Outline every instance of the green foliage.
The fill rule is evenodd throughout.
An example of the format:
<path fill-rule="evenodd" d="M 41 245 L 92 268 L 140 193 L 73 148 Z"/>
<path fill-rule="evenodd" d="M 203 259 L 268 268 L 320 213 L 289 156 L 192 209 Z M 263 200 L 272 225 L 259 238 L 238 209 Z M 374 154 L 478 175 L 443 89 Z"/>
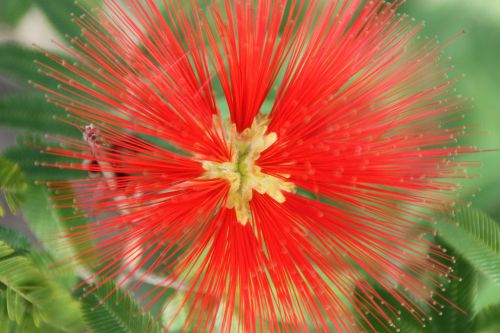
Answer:
<path fill-rule="evenodd" d="M 45 58 L 44 54 L 33 48 L 29 48 L 15 43 L 4 43 L 0 45 L 0 73 L 13 79 L 18 83 L 23 84 L 25 88 L 29 87 L 28 83 L 30 80 L 53 89 L 57 89 L 57 82 L 54 80 L 49 78 L 44 74 L 38 71 L 40 65 L 36 64 L 34 60 L 39 60 L 49 65 L 55 65 L 54 61 Z"/>
<path fill-rule="evenodd" d="M 27 188 L 27 185 L 25 177 L 18 165 L 4 158 L 0 157 L 0 190 L 3 194 L 6 202 L 11 212 L 15 212 L 20 205 L 23 197 L 23 195 Z M 0 205 L 0 216 L 4 215 L 3 214 L 3 210 Z"/>
<path fill-rule="evenodd" d="M 3 22 L 13 27 L 17 25 L 30 8 L 32 4 L 32 0 L 2 0 L 0 3 L 0 23 Z"/>
<path fill-rule="evenodd" d="M 453 267 L 453 276 L 457 278 L 450 278 L 450 282 L 446 281 L 443 285 L 443 290 L 438 290 L 444 297 L 443 302 L 445 306 L 441 313 L 437 314 L 432 314 L 433 321 L 427 323 L 430 332 L 439 333 L 444 332 L 463 333 L 467 333 L 471 332 L 471 328 L 474 306 L 476 298 L 478 285 L 477 280 L 477 274 L 473 267 L 461 256 L 456 254 L 454 249 L 450 249 L 447 245 L 442 243 L 444 248 L 448 248 L 448 255 L 452 256 L 455 260 Z M 452 304 L 445 304 L 448 302 Z"/>
<path fill-rule="evenodd" d="M 474 333 L 496 333 L 500 332 L 500 304 L 496 304 L 488 307 L 484 309 L 475 316 L 472 325 Z"/>
<path fill-rule="evenodd" d="M 18 233 L 12 230 L 0 227 L 0 241 L 6 243 L 1 247 L 5 250 L 0 250 L 0 256 L 3 256 L 2 251 L 12 252 L 20 253 L 25 252 L 27 253 L 31 248 L 30 242 L 24 237 Z"/>
<path fill-rule="evenodd" d="M 457 37 L 446 50 L 446 56 L 452 56 L 451 63 L 456 66 L 455 76 L 459 76 L 463 73 L 467 76 L 458 83 L 459 92 L 465 96 L 473 98 L 472 109 L 466 114 L 467 127 L 472 124 L 474 135 L 468 136 L 467 142 L 482 149 L 497 149 L 500 145 L 500 114 L 497 109 L 500 104 L 500 94 L 498 94 L 498 78 L 500 74 L 500 67 L 498 63 L 500 51 L 500 2 L 495 0 L 464 1 L 460 0 L 413 0 L 406 2 L 403 11 L 415 17 L 418 21 L 425 20 L 426 27 L 422 34 L 430 36 L 437 35 L 441 40 L 448 41 Z M 498 183 L 499 177 L 500 153 L 477 154 L 467 158 L 483 165 L 481 169 L 473 172 L 482 176 L 475 178 L 474 186 L 486 187 L 493 183 Z M 498 202 L 498 186 L 489 199 L 491 203 Z M 500 212 L 498 204 L 495 209 Z M 464 31 L 463 35 L 457 36 Z"/>
<path fill-rule="evenodd" d="M 4 126 L 29 130 L 33 132 L 43 133 L 58 134 L 75 137 L 81 137 L 81 132 L 75 128 L 53 118 L 65 118 L 67 114 L 58 107 L 47 102 L 43 96 L 39 94 L 33 95 L 24 95 L 7 96 L 0 100 L 0 126 Z"/>
<path fill-rule="evenodd" d="M 20 332 L 79 332 L 84 328 L 77 302 L 72 299 L 69 293 L 53 282 L 50 277 L 37 267 L 32 260 L 27 240 L 22 242 L 21 237 L 5 229 L 0 227 L 0 324 L 1 332 L 9 333 Z"/>
<path fill-rule="evenodd" d="M 10 148 L 4 152 L 4 156 L 10 160 L 16 162 L 21 168 L 26 175 L 27 178 L 31 180 L 53 180 L 51 181 L 82 178 L 86 177 L 88 173 L 77 170 L 61 169 L 53 167 L 46 167 L 41 165 L 42 162 L 49 163 L 60 163 L 77 162 L 74 160 L 52 155 L 45 154 L 40 152 L 40 148 L 34 148 L 37 146 L 42 147 L 46 147 L 47 143 L 37 143 L 31 144 L 27 143 L 26 145 Z"/>
<path fill-rule="evenodd" d="M 44 186 L 31 185 L 26 194 L 26 200 L 23 209 L 24 216 L 31 230 L 37 238 L 41 240 L 43 246 L 52 257 L 56 260 L 62 260 L 70 268 L 76 268 L 76 261 L 73 259 L 74 253 L 72 248 L 61 242 L 57 243 L 53 241 L 47 241 L 47 239 L 61 236 L 67 231 L 57 212 L 57 209 L 53 207 L 47 188 Z M 67 285 L 72 286 L 77 282 L 73 270 L 69 270 L 69 272 L 63 276 Z"/>
<path fill-rule="evenodd" d="M 134 333 L 138 332 L 145 333 L 160 333 L 162 331 L 157 322 L 151 315 L 143 313 L 140 307 L 127 292 L 119 288 L 113 282 L 108 282 L 101 285 L 95 286 L 86 285 L 78 291 L 78 295 L 82 297 L 82 309 L 86 323 L 92 329 L 93 333 Z M 90 294 L 86 295 L 87 291 Z"/>
<path fill-rule="evenodd" d="M 489 183 L 481 189 L 480 193 L 478 193 L 476 198 L 474 201 L 474 207 L 480 207 L 482 211 L 486 213 L 496 221 L 500 221 L 500 210 L 498 197 L 499 195 L 500 183 L 500 179 L 493 181 Z"/>
<path fill-rule="evenodd" d="M 474 209 L 463 209 L 454 216 L 453 223 L 442 222 L 436 227 L 450 246 L 451 255 L 458 252 L 454 275 L 461 277 L 463 281 L 453 280 L 445 286 L 444 296 L 459 306 L 461 310 L 447 304 L 442 315 L 432 314 L 433 320 L 427 322 L 427 328 L 421 327 L 410 313 L 403 311 L 398 325 L 403 333 L 446 332 L 494 333 L 500 331 L 500 304 L 489 306 L 473 316 L 473 306 L 477 283 L 476 270 L 483 273 L 500 285 L 500 227 L 486 215 Z M 75 303 L 54 281 L 60 281 L 69 287 L 78 279 L 72 270 L 57 277 L 50 276 L 45 266 L 53 260 L 46 255 L 35 255 L 26 239 L 13 232 L 0 228 L 0 333 L 27 332 L 50 333 L 79 330 L 83 325 L 78 317 Z M 488 26 L 487 19 L 478 20 L 477 12 L 469 10 L 474 2 L 455 0 L 408 1 L 408 8 L 414 15 L 431 20 L 428 26 L 436 31 L 425 30 L 423 34 L 430 35 L 436 32 L 446 40 L 464 29 L 468 32 L 456 42 L 448 53 L 455 56 L 454 63 L 470 77 L 461 82 L 461 91 L 467 96 L 476 97 L 477 110 L 470 113 L 471 121 L 489 129 L 489 134 L 482 136 L 483 144 L 473 141 L 482 148 L 489 148 L 499 137 L 497 107 L 500 95 L 494 93 L 499 69 L 497 65 L 499 44 L 491 42 L 498 39 L 498 20 Z M 66 250 L 45 240 L 52 236 L 85 225 L 87 221 L 78 210 L 73 213 L 73 207 L 63 208 L 52 207 L 52 193 L 44 186 L 27 185 L 27 180 L 62 180 L 85 177 L 87 173 L 34 165 L 35 161 L 52 163 L 73 161 L 71 159 L 41 154 L 38 144 L 31 144 L 13 148 L 6 152 L 6 159 L 0 158 L 0 188 L 6 197 L 10 209 L 14 210 L 20 206 L 34 233 L 53 259 L 58 260 L 81 255 L 88 243 L 73 244 Z M 58 83 L 37 70 L 40 66 L 34 63 L 35 58 L 50 65 L 55 64 L 31 48 L 9 43 L 0 45 L 0 74 L 16 82 L 23 89 L 22 94 L 0 99 L 0 126 L 29 130 L 34 133 L 60 134 L 75 137 L 82 136 L 78 130 L 52 119 L 52 116 L 65 117 L 65 112 L 45 102 L 43 95 L 28 86 L 28 79 L 55 90 Z M 133 332 L 160 331 L 152 317 L 143 313 L 127 293 L 120 289 L 108 296 L 116 286 L 107 282 L 82 300 L 86 321 L 94 333 Z M 61 35 L 79 35 L 79 29 L 71 20 L 69 13 L 82 14 L 81 9 L 71 0 L 0 0 L 0 20 L 14 27 L 34 2 L 41 9 Z M 472 159 L 486 161 L 480 182 L 491 185 L 480 196 L 479 206 L 498 217 L 498 154 L 492 152 Z M 224 117 L 229 117 L 226 100 L 219 97 L 218 104 Z M 169 314 L 180 307 L 177 299 L 164 314 L 167 323 Z M 272 107 L 273 91 L 270 98 L 265 101 L 262 110 L 267 113 Z M 374 326 L 381 332 L 386 331 L 375 321 Z M 182 327 L 176 321 L 172 328 Z M 216 89 L 220 95 L 220 86 L 216 82 Z M 493 9 L 484 16 L 492 16 Z M 476 59 L 484 60 L 479 66 Z M 180 322 L 185 313 L 181 311 Z M 74 261 L 69 265 L 79 265 Z M 395 307 L 400 303 L 393 301 Z M 160 140 L 159 145 L 166 144 Z"/>
<path fill-rule="evenodd" d="M 472 266 L 460 256 L 449 250 L 449 254 L 455 258 L 455 263 L 453 267 L 453 278 L 444 277 L 440 282 L 442 285 L 433 298 L 444 306 L 439 312 L 434 311 L 424 304 L 420 304 L 423 309 L 427 311 L 429 317 L 420 323 L 412 313 L 407 310 L 386 291 L 377 290 L 379 294 L 384 300 L 384 304 L 380 300 L 376 301 L 377 306 L 372 305 L 368 307 L 372 313 L 368 315 L 369 324 L 365 324 L 365 329 L 371 331 L 373 327 L 376 332 L 387 332 L 388 320 L 379 314 L 378 306 L 383 309 L 386 308 L 388 303 L 391 307 L 396 310 L 397 315 L 389 315 L 389 321 L 393 323 L 404 333 L 470 333 L 471 331 L 474 301 L 477 293 L 477 280 L 476 273 Z M 365 304 L 364 298 L 360 298 L 359 301 Z M 447 249 L 449 246 L 443 245 Z"/>
<path fill-rule="evenodd" d="M 51 194 L 47 187 L 42 185 L 32 185 L 27 189 L 25 202 L 22 208 L 25 217 L 32 231 L 38 239 L 42 240 L 42 244 L 49 254 L 56 260 L 64 263 L 66 274 L 64 274 L 61 282 L 70 287 L 76 283 L 76 278 L 74 271 L 76 268 L 89 263 L 94 263 L 89 266 L 95 266 L 95 261 L 98 256 L 96 252 L 90 236 L 86 237 L 82 234 L 77 241 L 73 238 L 69 238 L 63 242 L 59 239 L 57 242 L 44 240 L 67 234 L 77 227 L 79 232 L 83 233 L 88 222 L 81 211 L 75 206 L 61 207 L 69 201 L 60 201 L 57 207 L 54 205 Z"/>
<path fill-rule="evenodd" d="M 445 221 L 439 222 L 436 227 L 442 237 L 475 268 L 489 277 L 500 285 L 500 226 L 488 216 L 480 211 L 472 208 L 464 208 L 454 214 L 452 223 Z"/>
<path fill-rule="evenodd" d="M 71 14 L 79 16 L 84 14 L 82 7 L 89 7 L 95 4 L 98 4 L 98 1 L 84 0 L 77 1 L 73 0 L 61 0 L 57 1 L 49 0 L 33 0 L 36 4 L 45 14 L 54 27 L 63 35 L 76 36 L 80 34 L 80 29 L 72 20 Z"/>

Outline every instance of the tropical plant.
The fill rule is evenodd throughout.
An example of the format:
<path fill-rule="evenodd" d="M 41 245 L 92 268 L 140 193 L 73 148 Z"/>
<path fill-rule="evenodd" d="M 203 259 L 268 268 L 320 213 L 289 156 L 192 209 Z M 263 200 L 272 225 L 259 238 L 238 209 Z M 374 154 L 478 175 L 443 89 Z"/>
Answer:
<path fill-rule="evenodd" d="M 220 12 L 212 1 L 162 1 L 157 12 L 153 0 L 126 0 L 135 20 L 113 0 L 103 0 L 112 16 L 93 17 L 104 6 L 101 0 L 1 0 L 0 25 L 12 29 L 29 19 L 30 10 L 42 12 L 58 35 L 62 48 L 51 52 L 13 42 L 0 43 L 0 78 L 9 83 L 9 93 L 2 93 L 0 79 L 0 127 L 19 131 L 18 144 L 3 151 L 0 160 L 0 223 L 13 214 L 22 214 L 29 228 L 29 236 L 0 226 L 0 333 L 60 332 L 133 333 L 172 331 L 298 331 L 337 331 L 491 333 L 500 331 L 500 250 L 498 152 L 477 153 L 489 143 L 470 126 L 487 118 L 486 127 L 499 134 L 498 95 L 494 93 L 499 47 L 480 65 L 476 59 L 500 34 L 494 19 L 477 22 L 477 12 L 458 1 L 410 1 L 400 9 L 398 1 L 256 1 L 236 0 L 247 5 L 233 8 L 230 0 Z M 431 20 L 431 27 L 448 38 L 457 34 L 443 18 L 457 14 L 467 29 L 464 39 L 453 42 L 450 50 L 461 69 L 474 77 L 456 84 L 449 63 L 437 60 L 442 49 L 429 40 L 416 37 L 421 32 L 395 10 Z M 477 109 L 461 119 L 465 104 L 452 88 L 476 97 Z M 481 178 L 474 180 L 466 171 L 475 169 L 482 160 Z M 353 112 L 346 99 L 368 99 Z M 347 42 L 349 33 L 362 41 L 355 48 Z M 318 8 L 335 2 L 346 6 L 332 6 L 328 15 Z M 430 101 L 437 105 L 433 114 L 420 106 Z M 168 104 L 156 97 L 167 86 L 167 96 Z M 317 100 L 337 104 L 328 112 Z M 252 24 L 261 28 L 262 35 L 251 35 Z M 342 26 L 346 35 L 333 33 L 336 25 Z M 263 51 L 266 61 L 250 61 Z M 317 143 L 311 137 L 324 130 L 324 134 Z M 287 133 L 280 149 L 273 145 Z M 212 118 L 211 108 L 219 110 L 220 117 Z M 313 109 L 318 120 L 303 114 Z M 214 118 L 219 128 L 206 127 Z M 200 117 L 190 119 L 194 107 Z M 281 102 L 282 118 L 275 115 Z M 228 161 L 205 157 L 226 156 Z M 355 76 L 349 71 L 361 65 Z M 316 42 L 323 47 L 307 47 Z"/>

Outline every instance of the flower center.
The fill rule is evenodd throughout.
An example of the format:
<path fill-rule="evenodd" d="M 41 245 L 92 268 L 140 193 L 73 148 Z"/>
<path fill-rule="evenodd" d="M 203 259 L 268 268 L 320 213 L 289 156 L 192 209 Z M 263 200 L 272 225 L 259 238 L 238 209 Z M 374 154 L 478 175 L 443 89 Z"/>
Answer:
<path fill-rule="evenodd" d="M 231 209 L 235 209 L 238 222 L 244 225 L 252 221 L 252 216 L 249 204 L 252 198 L 253 190 L 261 194 L 266 194 L 281 204 L 286 201 L 282 191 L 290 192 L 294 191 L 295 187 L 293 183 L 284 180 L 261 172 L 261 168 L 256 163 L 262 153 L 277 141 L 277 136 L 274 132 L 266 134 L 269 121 L 266 117 L 257 117 L 254 121 L 251 127 L 246 129 L 240 133 L 236 132 L 236 127 L 233 123 L 226 127 L 226 131 L 229 137 L 229 144 L 231 145 L 232 157 L 230 161 L 224 162 L 202 161 L 203 167 L 206 171 L 203 178 L 208 179 L 214 179 L 219 178 L 227 180 L 230 184 L 230 188 L 227 203 L 227 208 Z"/>

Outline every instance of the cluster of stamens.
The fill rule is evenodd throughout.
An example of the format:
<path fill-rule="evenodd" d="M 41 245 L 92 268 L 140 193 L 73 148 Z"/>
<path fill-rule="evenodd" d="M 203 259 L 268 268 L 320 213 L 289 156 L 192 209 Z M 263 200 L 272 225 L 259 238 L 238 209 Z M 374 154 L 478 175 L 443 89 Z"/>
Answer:
<path fill-rule="evenodd" d="M 253 221 L 250 206 L 254 190 L 261 194 L 266 194 L 279 203 L 284 203 L 286 199 L 283 192 L 292 192 L 296 189 L 294 183 L 284 180 L 290 176 L 283 174 L 278 177 L 263 173 L 257 162 L 263 152 L 277 141 L 277 136 L 275 132 L 267 133 L 269 120 L 263 116 L 259 116 L 254 120 L 253 124 L 242 132 L 238 132 L 235 125 L 228 122 L 222 128 L 231 152 L 231 160 L 224 162 L 218 162 L 205 160 L 201 161 L 203 168 L 207 171 L 203 174 L 202 179 L 225 179 L 229 184 L 229 192 L 226 203 L 226 208 L 235 210 L 237 221 L 243 225 Z M 93 149 L 100 139 L 98 131 L 94 125 L 86 125 L 83 134 L 85 140 Z M 214 123 L 222 123 L 219 119 L 215 119 Z"/>
<path fill-rule="evenodd" d="M 290 177 L 287 175 L 280 175 L 284 178 L 280 178 L 263 173 L 260 167 L 256 164 L 262 152 L 274 144 L 277 140 L 277 136 L 275 132 L 267 133 L 269 120 L 265 117 L 257 117 L 251 126 L 240 133 L 238 133 L 234 124 L 227 124 L 225 127 L 226 134 L 232 155 L 231 160 L 226 162 L 202 161 L 203 167 L 206 171 L 203 178 L 208 179 L 224 179 L 229 183 L 230 187 L 226 205 L 228 209 L 235 209 L 236 215 L 238 222 L 244 225 L 252 221 L 252 216 L 250 208 L 250 201 L 252 200 L 253 190 L 261 194 L 266 194 L 277 202 L 282 203 L 286 201 L 283 192 L 293 192 L 295 188 L 294 184 L 283 179 Z"/>

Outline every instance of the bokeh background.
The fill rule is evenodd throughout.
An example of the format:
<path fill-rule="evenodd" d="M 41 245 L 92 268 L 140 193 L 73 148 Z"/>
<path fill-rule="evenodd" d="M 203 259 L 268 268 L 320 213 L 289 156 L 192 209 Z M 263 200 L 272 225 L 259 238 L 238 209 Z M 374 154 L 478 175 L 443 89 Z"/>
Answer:
<path fill-rule="evenodd" d="M 426 22 L 425 34 L 429 36 L 437 35 L 441 41 L 454 40 L 445 52 L 455 66 L 455 75 L 463 76 L 458 85 L 457 93 L 475 99 L 465 121 L 470 133 L 478 133 L 467 141 L 484 150 L 500 148 L 500 0 L 408 0 L 401 10 L 418 20 Z M 30 46 L 34 43 L 48 49 L 54 48 L 53 40 L 64 40 L 58 29 L 58 21 L 47 17 L 47 3 L 61 4 L 60 15 L 64 15 L 65 4 L 74 0 L 0 0 L 0 43 L 15 42 Z M 471 198 L 473 206 L 484 211 L 500 222 L 500 150 L 476 155 L 472 158 L 481 163 L 478 176 L 473 183 L 481 190 Z M 485 277 L 481 277 L 476 306 L 477 310 L 500 300 L 500 289 Z M 17 82 L 0 70 L 0 95 L 5 95 L 25 89 L 25 82 Z M 34 240 L 21 215 L 8 215 L 0 220 L 0 224 L 20 230 Z M 15 144 L 16 136 L 20 134 L 19 130 L 0 127 L 0 151 Z M 9 58 L 11 55 L 1 49 L 0 58 Z"/>

